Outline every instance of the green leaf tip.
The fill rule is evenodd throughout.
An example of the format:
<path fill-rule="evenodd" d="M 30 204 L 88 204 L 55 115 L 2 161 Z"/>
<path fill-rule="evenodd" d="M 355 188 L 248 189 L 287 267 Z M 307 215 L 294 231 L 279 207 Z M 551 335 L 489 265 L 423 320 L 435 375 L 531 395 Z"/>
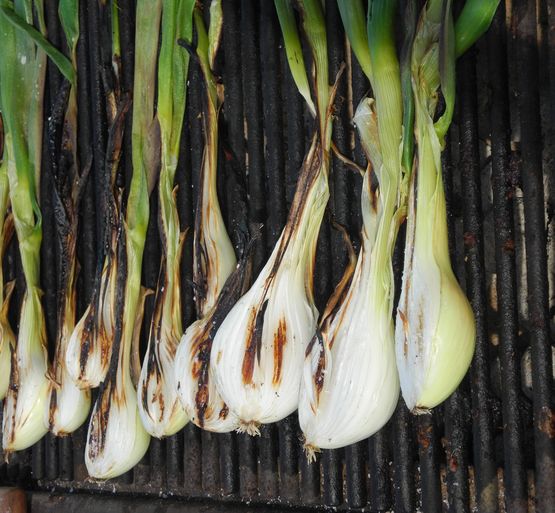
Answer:
<path fill-rule="evenodd" d="M 0 8 L 0 14 L 15 27 L 19 30 L 23 31 L 26 35 L 32 39 L 34 43 L 42 49 L 54 63 L 58 68 L 64 77 L 74 86 L 76 82 L 76 74 L 70 61 L 56 48 L 34 27 L 28 23 L 16 13 L 13 9 L 7 2 L 3 2 Z"/>
<path fill-rule="evenodd" d="M 455 28 L 456 40 L 455 48 L 456 56 L 459 57 L 475 43 L 488 29 L 497 10 L 500 0 L 467 0 L 456 22 Z"/>
<path fill-rule="evenodd" d="M 275 0 L 275 5 L 284 41 L 286 53 L 291 74 L 299 92 L 305 100 L 313 117 L 317 113 L 312 99 L 299 35 L 296 22 L 294 11 L 290 0 Z"/>

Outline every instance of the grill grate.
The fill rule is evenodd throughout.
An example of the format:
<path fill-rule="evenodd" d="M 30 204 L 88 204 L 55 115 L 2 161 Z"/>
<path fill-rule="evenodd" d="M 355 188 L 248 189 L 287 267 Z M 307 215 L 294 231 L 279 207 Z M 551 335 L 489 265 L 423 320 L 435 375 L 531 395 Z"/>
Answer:
<path fill-rule="evenodd" d="M 555 421 L 552 359 L 555 304 L 555 174 L 553 170 L 555 151 L 555 2 L 508 0 L 499 9 L 489 33 L 457 65 L 457 111 L 443 157 L 451 251 L 455 272 L 466 290 L 477 320 L 477 347 L 471 370 L 457 391 L 431 414 L 413 417 L 401 401 L 387 427 L 368 440 L 340 450 L 322 451 L 315 464 L 306 464 L 295 414 L 276 425 L 264 426 L 256 439 L 243 434 L 214 435 L 187 424 L 183 431 L 163 441 L 153 440 L 143 461 L 124 476 L 105 483 L 89 482 L 84 464 L 85 427 L 66 440 L 49 436 L 0 467 L 0 482 L 21 482 L 28 490 L 66 492 L 81 491 L 190 498 L 228 503 L 238 502 L 311 507 L 336 506 L 343 510 L 454 512 L 555 512 Z M 225 87 L 225 141 L 237 160 L 224 159 L 219 188 L 223 214 L 231 228 L 243 222 L 265 224 L 255 252 L 255 265 L 260 268 L 280 233 L 291 201 L 312 125 L 286 66 L 273 1 L 226 0 L 223 5 L 225 19 L 220 70 Z M 103 207 L 99 182 L 107 135 L 104 108 L 100 23 L 97 0 L 82 0 L 80 17 L 85 30 L 79 46 L 80 162 L 92 162 L 92 176 L 87 186 L 81 214 L 79 304 L 81 312 L 92 292 Z M 333 158 L 331 214 L 320 232 L 315 281 L 317 302 L 321 308 L 347 261 L 341 235 L 331 228 L 330 218 L 344 224 L 355 237 L 360 227 L 359 199 L 361 180 Z M 348 78 L 340 81 L 334 138 L 339 150 L 360 163 L 364 157 L 349 120 L 354 106 L 368 91 L 368 85 L 355 59 L 350 58 L 335 0 L 325 0 L 331 78 L 346 61 Z M 183 226 L 192 226 L 194 197 L 202 155 L 200 72 L 192 62 L 186 122 L 177 177 L 180 215 Z M 56 258 L 49 178 L 45 171 L 41 194 L 45 216 L 42 258 L 44 298 L 50 341 L 55 329 Z M 123 89 L 132 90 L 134 1 L 120 0 L 123 74 Z M 158 271 L 159 251 L 156 221 L 150 222 L 142 283 L 154 288 Z M 191 284 L 191 239 L 185 246 L 182 282 L 184 326 L 194 319 Z M 56 17 L 57 2 L 46 2 L 49 37 L 58 45 L 62 38 Z M 7 278 L 21 277 L 21 264 L 13 243 L 6 258 Z M 51 108 L 61 78 L 50 66 L 46 110 Z M 130 176 L 130 132 L 126 131 L 122 169 Z M 402 244 L 398 244 L 393 263 L 398 278 L 402 267 Z M 22 280 L 18 280 L 14 306 L 20 301 Z M 152 298 L 146 306 L 145 324 L 152 310 Z M 241 179 L 247 184 L 248 200 L 241 190 Z"/>

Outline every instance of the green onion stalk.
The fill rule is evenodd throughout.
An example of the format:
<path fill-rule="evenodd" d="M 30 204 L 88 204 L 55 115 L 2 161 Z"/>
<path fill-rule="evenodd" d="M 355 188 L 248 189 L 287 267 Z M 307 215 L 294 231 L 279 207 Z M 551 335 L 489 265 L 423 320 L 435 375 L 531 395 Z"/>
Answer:
<path fill-rule="evenodd" d="M 141 268 L 149 216 L 149 197 L 157 177 L 160 164 L 160 127 L 154 112 L 157 58 L 163 0 L 138 0 L 136 9 L 135 72 L 133 97 L 132 152 L 133 171 L 127 201 L 125 221 L 121 224 L 118 243 L 118 269 L 116 288 L 114 344 L 107 376 L 100 388 L 90 421 L 85 452 L 85 463 L 92 478 L 106 479 L 118 476 L 130 469 L 139 462 L 146 452 L 150 438 L 142 423 L 137 404 L 137 392 L 131 376 L 131 350 L 138 337 L 144 294 L 141 288 Z"/>
<path fill-rule="evenodd" d="M 76 79 L 69 87 L 69 94 L 62 129 L 59 161 L 55 164 L 54 183 L 54 197 L 59 246 L 61 250 L 60 262 L 61 266 L 58 278 L 60 291 L 58 301 L 57 332 L 54 358 L 48 375 L 50 380 L 50 395 L 49 408 L 45 410 L 45 421 L 50 431 L 56 435 L 63 436 L 71 433 L 81 426 L 86 419 L 90 409 L 91 395 L 89 390 L 81 390 L 75 383 L 67 371 L 65 357 L 70 337 L 75 327 L 76 315 L 76 298 L 77 264 L 76 252 L 79 200 L 85 183 L 84 176 L 80 176 L 77 152 L 77 124 L 78 120 Z M 69 48 L 71 63 L 76 77 L 77 63 L 77 45 L 79 37 L 78 0 L 61 0 L 59 7 L 59 15 Z"/>
<path fill-rule="evenodd" d="M 138 385 L 138 405 L 142 421 L 148 433 L 158 438 L 174 434 L 184 426 L 189 419 L 178 399 L 175 382 L 174 361 L 179 340 L 183 332 L 181 317 L 180 264 L 184 235 L 181 231 L 176 203 L 176 189 L 174 181 L 178 161 L 180 141 L 185 109 L 187 72 L 189 63 L 189 54 L 177 45 L 177 40 L 182 39 L 190 40 L 192 36 L 192 16 L 195 0 L 170 0 L 164 3 L 162 17 L 162 36 L 158 68 L 158 90 L 157 117 L 160 128 L 161 152 L 161 166 L 159 180 L 159 223 L 162 246 L 162 257 L 147 350 L 144 359 Z"/>
<path fill-rule="evenodd" d="M 205 329 L 213 320 L 221 292 L 226 282 L 236 267 L 236 256 L 222 217 L 217 195 L 218 150 L 219 146 L 218 121 L 223 101 L 223 85 L 218 82 L 213 71 L 217 52 L 221 39 L 223 18 L 221 0 L 213 0 L 210 4 L 210 20 L 207 32 L 201 11 L 198 7 L 193 14 L 197 39 L 195 48 L 184 42 L 194 52 L 199 63 L 205 84 L 204 111 L 203 121 L 205 137 L 196 209 L 193 248 L 193 274 L 196 308 L 199 319 L 188 328 L 183 336 L 176 353 L 175 378 L 179 398 L 188 415 L 195 424 L 204 429 L 219 432 L 230 432 L 238 427 L 238 419 L 230 411 L 217 392 L 210 365 L 211 342 L 210 329 Z"/>
<path fill-rule="evenodd" d="M 407 233 L 402 288 L 396 319 L 396 352 L 402 392 L 408 408 L 415 412 L 425 411 L 443 402 L 455 389 L 466 374 L 473 355 L 475 343 L 475 322 L 471 307 L 452 270 L 449 254 L 445 197 L 442 177 L 441 156 L 446 134 L 452 119 L 455 97 L 455 59 L 487 29 L 499 0 L 467 0 L 455 28 L 451 8 L 451 0 L 430 0 L 423 9 L 413 45 L 411 65 L 413 91 L 415 102 L 415 130 L 417 153 L 417 165 L 411 180 L 409 195 Z M 440 89 L 445 102 L 445 111 L 435 122 Z"/>
<path fill-rule="evenodd" d="M 38 198 L 42 141 L 43 111 L 43 99 L 46 65 L 46 54 L 22 28 L 33 23 L 33 10 L 36 15 L 41 32 L 45 32 L 43 5 L 40 0 L 32 2 L 3 0 L 0 4 L 0 35 L 2 42 L 2 55 L 0 59 L 0 89 L 2 110 L 5 132 L 6 162 L 10 199 L 25 281 L 25 293 L 22 304 L 17 342 L 13 348 L 9 390 L 4 403 L 3 424 L 3 450 L 9 452 L 29 448 L 48 431 L 43 421 L 43 411 L 47 407 L 49 384 L 46 376 L 47 368 L 47 357 L 45 323 L 41 302 L 40 279 L 40 249 L 42 237 L 42 221 Z"/>
<path fill-rule="evenodd" d="M 99 4 L 103 18 L 102 35 L 111 41 L 111 58 L 103 60 L 111 62 L 111 68 L 106 69 L 106 110 L 107 124 L 110 128 L 106 149 L 106 157 L 103 163 L 104 175 L 99 177 L 103 193 L 102 200 L 106 213 L 104 231 L 101 246 L 101 257 L 95 280 L 95 285 L 91 301 L 72 332 L 65 355 L 67 371 L 75 383 L 82 389 L 98 387 L 106 377 L 111 359 L 113 341 L 115 334 L 115 312 L 117 271 L 119 266 L 117 250 L 118 238 L 121 223 L 123 192 L 117 183 L 125 116 L 130 104 L 128 97 L 121 91 L 120 84 L 121 73 L 118 8 L 116 0 L 112 0 L 111 5 Z M 108 18 L 108 7 L 111 14 Z"/>
<path fill-rule="evenodd" d="M 9 384 L 11 361 L 11 350 L 15 345 L 15 336 L 12 330 L 7 316 L 9 307 L 11 294 L 14 288 L 14 282 L 4 285 L 3 269 L 1 264 L 5 251 L 13 233 L 13 217 L 9 211 L 9 192 L 8 169 L 8 161 L 7 148 L 4 147 L 4 131 L 2 119 L 1 92 L 0 93 L 0 212 L 0 400 L 6 396 Z M 1 76 L 0 78 L 0 89 L 1 87 Z"/>
<path fill-rule="evenodd" d="M 346 293 L 337 304 L 335 294 L 330 301 L 335 305 L 329 307 L 306 352 L 299 404 L 299 422 L 305 438 L 305 449 L 310 461 L 321 448 L 335 448 L 345 446 L 366 438 L 376 432 L 389 420 L 398 402 L 399 384 L 395 361 L 393 321 L 392 317 L 394 286 L 391 258 L 399 226 L 404 214 L 398 207 L 399 187 L 401 176 L 403 103 L 400 68 L 395 45 L 394 21 L 398 2 L 389 0 L 369 0 L 366 31 L 362 2 L 338 1 L 338 5 L 351 46 L 372 86 L 374 99 L 365 98 L 357 108 L 354 118 L 365 152 L 371 165 L 364 175 L 361 205 L 363 223 L 361 247 L 352 279 Z M 379 183 L 378 189 L 373 191 L 371 181 L 371 167 Z"/>
<path fill-rule="evenodd" d="M 332 104 L 335 90 L 329 86 L 327 43 L 324 17 L 321 2 L 317 0 L 297 1 L 303 31 L 309 44 L 313 62 L 313 101 L 314 109 L 317 113 L 315 134 L 303 163 L 287 222 L 267 262 L 252 286 L 239 300 L 224 319 L 214 338 L 210 364 L 213 369 L 217 389 L 225 403 L 239 419 L 239 430 L 252 434 L 259 434 L 259 424 L 278 421 L 293 412 L 297 407 L 303 360 L 306 347 L 314 332 L 318 315 L 313 298 L 313 272 L 317 239 L 329 194 L 328 179 L 332 124 Z M 299 59 L 288 59 L 297 84 L 303 84 L 306 71 L 298 45 L 298 32 L 295 14 L 288 0 L 276 0 L 276 6 L 288 55 L 296 54 Z M 306 97 L 307 91 L 301 85 L 298 90 Z"/>
<path fill-rule="evenodd" d="M 225 282 L 236 266 L 236 257 L 222 217 L 217 195 L 218 141 L 218 119 L 223 100 L 223 86 L 218 84 L 213 72 L 214 63 L 221 36 L 222 20 L 221 0 L 212 0 L 210 10 L 210 23 L 207 35 L 201 11 L 196 9 L 194 15 L 195 28 L 198 39 L 196 53 L 205 82 L 206 94 L 204 105 L 204 122 L 205 142 L 200 179 L 199 197 L 196 208 L 193 250 L 193 278 L 195 285 L 195 302 L 198 317 L 202 318 L 212 309 Z"/>

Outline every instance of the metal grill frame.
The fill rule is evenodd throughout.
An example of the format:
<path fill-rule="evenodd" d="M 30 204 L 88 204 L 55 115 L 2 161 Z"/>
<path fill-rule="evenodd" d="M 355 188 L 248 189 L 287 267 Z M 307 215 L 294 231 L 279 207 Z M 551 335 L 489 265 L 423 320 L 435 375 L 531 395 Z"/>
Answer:
<path fill-rule="evenodd" d="M 249 504 L 264 509 L 335 507 L 351 511 L 440 512 L 555 512 L 555 422 L 552 350 L 555 307 L 555 169 L 555 1 L 509 0 L 502 2 L 488 34 L 457 65 L 457 111 L 443 157 L 451 253 L 456 274 L 469 296 L 477 322 L 477 344 L 471 370 L 457 391 L 430 415 L 411 416 L 401 400 L 389 425 L 368 440 L 343 449 L 323 451 L 312 466 L 304 458 L 296 414 L 275 425 L 262 426 L 260 439 L 243 434 L 214 435 L 188 424 L 183 431 L 163 441 L 152 439 L 149 451 L 139 466 L 121 477 L 101 484 L 88 480 L 84 462 L 86 426 L 67 439 L 49 436 L 0 467 L 0 483 L 16 482 L 33 492 L 32 511 L 71 511 L 92 506 L 88 493 L 117 494 L 97 504 L 139 505 L 145 496 L 197 500 L 189 507 Z M 284 225 L 312 125 L 287 69 L 273 1 L 225 0 L 221 69 L 225 92 L 224 120 L 227 143 L 236 156 L 250 197 L 244 204 L 231 165 L 226 164 L 218 187 L 224 216 L 230 226 L 244 213 L 250 223 L 264 223 L 264 232 L 257 248 L 255 265 L 261 267 Z M 79 46 L 80 161 L 94 164 L 81 211 L 79 301 L 80 312 L 91 295 L 102 215 L 95 173 L 99 173 L 106 139 L 97 0 L 82 0 L 80 16 L 83 31 Z M 325 0 L 331 78 L 346 61 L 350 79 L 341 81 L 333 137 L 339 150 L 359 163 L 365 160 L 350 120 L 353 108 L 370 88 L 355 59 L 350 57 L 335 0 Z M 186 121 L 177 178 L 181 225 L 192 226 L 194 198 L 202 154 L 200 70 L 192 62 Z M 332 158 L 330 214 L 356 237 L 360 227 L 359 201 L 361 180 Z M 341 239 L 326 220 L 321 232 L 317 254 L 316 297 L 321 308 L 341 274 L 347 258 Z M 44 214 L 43 270 L 57 269 L 54 238 L 48 156 L 44 155 L 41 201 Z M 123 74 L 123 89 L 132 91 L 134 1 L 120 0 Z M 160 257 L 155 216 L 149 227 L 143 275 L 144 285 L 155 287 Z M 54 341 L 56 293 L 55 272 L 41 273 L 49 339 Z M 191 244 L 185 248 L 182 283 L 184 325 L 190 325 L 194 314 L 191 285 Z M 46 2 L 49 38 L 60 47 L 64 40 L 57 22 L 57 1 Z M 61 76 L 49 65 L 45 117 L 49 114 Z M 16 246 L 12 244 L 6 258 L 7 278 L 22 277 Z M 130 124 L 128 118 L 122 167 L 130 177 Z M 393 258 L 396 277 L 401 278 L 403 233 Z M 529 398 L 521 383 L 530 372 L 533 386 Z M 530 347 L 531 365 L 522 367 L 522 356 Z M 47 498 L 45 491 L 63 495 L 60 503 Z M 20 278 L 13 305 L 22 300 Z M 153 305 L 147 302 L 145 322 L 149 321 Z M 83 492 L 72 501 L 67 497 L 75 492 Z"/>

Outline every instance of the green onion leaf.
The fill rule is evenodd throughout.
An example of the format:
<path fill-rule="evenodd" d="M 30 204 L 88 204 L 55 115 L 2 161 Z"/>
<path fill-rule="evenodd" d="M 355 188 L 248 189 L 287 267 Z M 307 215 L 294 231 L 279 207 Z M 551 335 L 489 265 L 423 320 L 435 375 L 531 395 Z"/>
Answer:
<path fill-rule="evenodd" d="M 214 64 L 216 56 L 221 40 L 223 21 L 223 16 L 221 0 L 212 0 L 210 6 L 210 20 L 208 34 L 209 47 L 208 48 L 208 58 L 210 69 L 214 69 Z"/>
<path fill-rule="evenodd" d="M 174 170 L 177 163 L 182 124 L 186 102 L 186 83 L 190 55 L 178 47 L 177 39 L 191 40 L 192 36 L 192 15 L 196 0 L 170 0 L 164 6 L 162 21 L 163 31 L 158 66 L 158 89 L 157 116 L 159 121 L 163 154 L 162 159 L 174 161 L 172 166 Z M 169 178 L 169 182 L 173 184 L 173 173 Z"/>
<path fill-rule="evenodd" d="M 385 173 L 379 177 L 383 198 L 387 195 L 384 189 L 384 180 L 387 173 L 393 191 L 396 187 L 400 174 L 400 159 L 399 150 L 402 139 L 402 100 L 400 70 L 396 50 L 394 31 L 394 20 L 397 4 L 397 0 L 370 0 L 368 7 L 368 37 L 373 73 L 372 86 L 375 98 L 380 142 Z M 380 170 L 375 171 L 381 174 Z"/>
<path fill-rule="evenodd" d="M 111 5 L 111 19 L 112 41 L 112 52 L 113 56 L 121 56 L 120 31 L 119 25 L 118 4 L 118 0 L 112 0 Z"/>
<path fill-rule="evenodd" d="M 455 50 L 455 34 L 451 6 L 452 0 L 445 0 L 443 6 L 442 19 L 440 28 L 439 43 L 439 68 L 441 84 L 441 89 L 445 102 L 445 111 L 435 124 L 435 128 L 441 143 L 449 128 L 453 116 L 456 90 L 455 81 L 456 72 L 455 65 L 456 61 Z"/>
<path fill-rule="evenodd" d="M 71 84 L 75 84 L 75 72 L 69 60 L 57 49 L 35 28 L 23 19 L 5 2 L 0 8 L 0 14 L 4 16 L 8 21 L 18 29 L 23 31 L 46 53 L 55 64 L 64 76 Z"/>
<path fill-rule="evenodd" d="M 400 57 L 401 81 L 401 85 L 403 100 L 403 138 L 402 163 L 406 179 L 409 177 L 412 169 L 414 152 L 414 99 L 412 87 L 411 62 L 412 47 L 416 30 L 416 4 L 415 0 L 405 0 L 402 14 L 403 22 L 403 39 Z"/>
<path fill-rule="evenodd" d="M 362 0 L 338 0 L 337 2 L 344 27 L 348 37 L 352 49 L 363 71 L 370 81 L 372 70 L 366 28 L 364 22 L 364 9 L 362 4 Z"/>
<path fill-rule="evenodd" d="M 290 0 L 275 0 L 275 4 L 284 40 L 286 53 L 291 73 L 299 91 L 305 100 L 313 116 L 317 116 L 314 104 L 312 100 L 302 49 L 296 23 L 295 16 Z"/>
<path fill-rule="evenodd" d="M 76 49 L 77 43 L 79 37 L 79 17 L 78 19 L 79 0 L 60 0 L 58 11 L 60 19 L 66 38 L 68 46 L 73 55 Z"/>
<path fill-rule="evenodd" d="M 457 57 L 461 56 L 482 35 L 486 32 L 490 25 L 499 4 L 500 0 L 467 0 L 462 11 L 457 20 L 455 25 L 456 45 L 455 43 Z"/>
<path fill-rule="evenodd" d="M 323 146 L 328 147 L 327 139 L 331 137 L 331 133 L 327 131 L 328 121 L 328 111 L 330 95 L 329 79 L 328 74 L 328 65 L 327 42 L 325 21 L 321 2 L 318 0 L 299 0 L 298 4 L 301 14 L 303 29 L 312 52 L 315 71 L 315 78 L 317 105 L 318 115 L 320 126 L 320 136 L 324 142 Z"/>

